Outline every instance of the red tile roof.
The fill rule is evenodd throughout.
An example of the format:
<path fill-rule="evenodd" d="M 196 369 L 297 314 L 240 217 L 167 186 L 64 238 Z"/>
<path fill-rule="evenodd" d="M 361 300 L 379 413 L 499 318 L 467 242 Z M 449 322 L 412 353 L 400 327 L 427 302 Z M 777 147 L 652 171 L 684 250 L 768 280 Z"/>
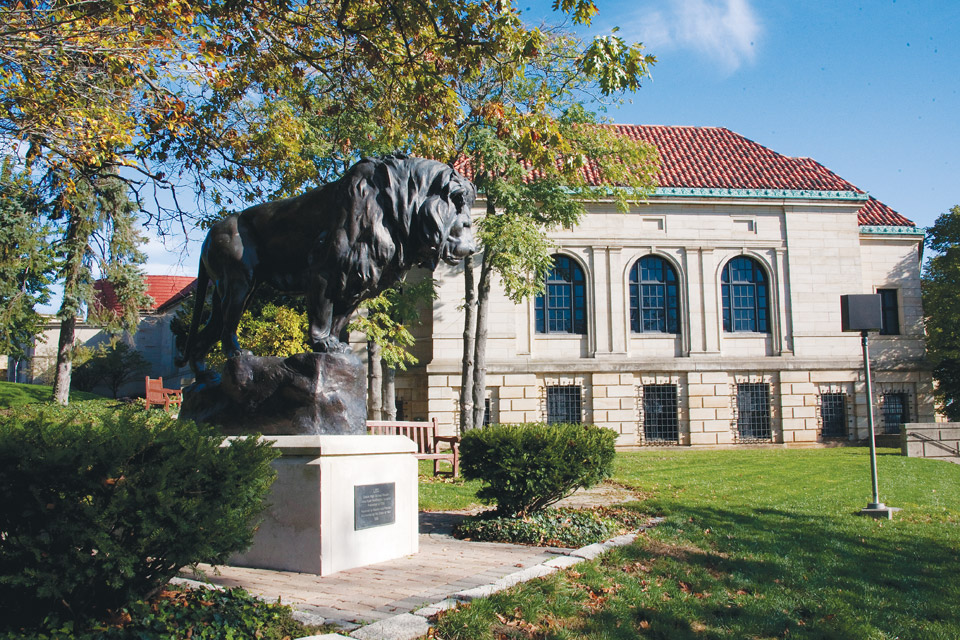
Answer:
<path fill-rule="evenodd" d="M 146 293 L 154 300 L 149 309 L 159 311 L 181 300 L 192 292 L 197 278 L 190 276 L 178 276 L 148 275 L 144 277 L 146 288 Z M 119 303 L 112 284 L 108 280 L 100 279 L 93 284 L 96 294 L 95 304 L 108 309 L 119 311 Z"/>
<path fill-rule="evenodd" d="M 671 188 L 768 189 L 799 191 L 845 191 L 865 195 L 863 191 L 812 159 L 785 156 L 725 128 L 708 127 L 632 125 L 608 125 L 622 136 L 652 144 L 660 151 L 660 171 L 657 177 L 657 186 Z M 859 225 L 915 226 L 912 222 L 871 197 L 858 214 Z M 595 168 L 589 166 L 585 171 L 595 187 L 601 184 Z M 469 176 L 473 174 L 468 162 L 457 162 L 457 168 Z"/>
<path fill-rule="evenodd" d="M 902 226 L 915 227 L 914 223 L 892 209 L 888 206 L 871 196 L 858 213 L 858 221 L 861 226 Z"/>
<path fill-rule="evenodd" d="M 726 128 L 704 127 L 622 125 L 608 125 L 624 137 L 650 143 L 656 146 L 661 155 L 661 170 L 657 180 L 658 185 L 664 187 L 720 188 L 738 189 L 770 189 L 862 192 L 855 186 L 809 158 L 793 158 L 781 155 Z"/>

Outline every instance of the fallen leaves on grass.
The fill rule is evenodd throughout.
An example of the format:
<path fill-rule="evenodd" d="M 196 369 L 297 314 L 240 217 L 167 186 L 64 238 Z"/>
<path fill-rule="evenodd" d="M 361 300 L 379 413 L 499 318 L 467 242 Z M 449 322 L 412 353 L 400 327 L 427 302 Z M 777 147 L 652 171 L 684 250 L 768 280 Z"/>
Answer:
<path fill-rule="evenodd" d="M 520 632 L 520 637 L 530 638 L 531 639 L 539 637 L 540 631 L 540 626 L 525 620 L 522 613 L 519 609 L 515 609 L 513 613 L 509 615 L 505 615 L 498 613 L 494 614 L 502 626 L 493 628 L 495 640 L 509 640 L 518 637 L 517 632 Z"/>

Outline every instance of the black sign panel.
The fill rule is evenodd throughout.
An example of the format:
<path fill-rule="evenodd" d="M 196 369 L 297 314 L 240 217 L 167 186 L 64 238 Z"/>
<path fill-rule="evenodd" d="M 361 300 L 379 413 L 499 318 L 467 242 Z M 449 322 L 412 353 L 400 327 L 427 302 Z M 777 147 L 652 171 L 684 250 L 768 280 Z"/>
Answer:
<path fill-rule="evenodd" d="M 380 484 L 354 486 L 354 500 L 355 530 L 358 530 L 387 525 L 395 523 L 396 508 L 395 503 L 395 483 L 384 483 Z"/>

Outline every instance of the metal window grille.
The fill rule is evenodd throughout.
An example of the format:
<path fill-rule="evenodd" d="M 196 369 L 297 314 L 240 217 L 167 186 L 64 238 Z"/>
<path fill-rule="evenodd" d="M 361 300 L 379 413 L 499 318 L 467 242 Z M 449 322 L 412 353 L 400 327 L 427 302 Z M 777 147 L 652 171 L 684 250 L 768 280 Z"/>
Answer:
<path fill-rule="evenodd" d="M 664 259 L 654 256 L 647 256 L 637 261 L 631 269 L 629 290 L 630 298 L 631 330 L 637 332 L 679 333 L 678 290 L 676 274 L 672 267 Z"/>
<path fill-rule="evenodd" d="M 582 422 L 582 390 L 580 385 L 559 385 L 546 387 L 546 423 L 569 423 L 578 424 Z"/>
<path fill-rule="evenodd" d="M 738 436 L 740 440 L 771 440 L 770 385 L 766 383 L 739 383 L 737 387 L 737 422 Z"/>
<path fill-rule="evenodd" d="M 769 332 L 768 311 L 768 297 L 766 277 L 764 271 L 755 260 L 742 256 L 732 259 L 724 268 L 722 274 L 721 294 L 722 298 L 724 332 Z"/>
<path fill-rule="evenodd" d="M 826 438 L 835 437 L 845 437 L 847 433 L 846 406 L 846 394 L 842 393 L 825 393 L 821 395 L 821 416 L 822 426 L 821 435 Z"/>
<path fill-rule="evenodd" d="M 910 421 L 908 397 L 906 393 L 884 393 L 881 398 L 881 414 L 882 432 L 886 434 L 896 434 L 900 433 L 900 425 Z"/>
<path fill-rule="evenodd" d="M 484 405 L 483 426 L 490 425 L 492 420 L 491 415 L 491 398 L 484 398 Z"/>
<path fill-rule="evenodd" d="M 642 418 L 645 442 L 677 442 L 679 438 L 678 401 L 677 384 L 649 384 L 643 386 L 643 414 Z"/>

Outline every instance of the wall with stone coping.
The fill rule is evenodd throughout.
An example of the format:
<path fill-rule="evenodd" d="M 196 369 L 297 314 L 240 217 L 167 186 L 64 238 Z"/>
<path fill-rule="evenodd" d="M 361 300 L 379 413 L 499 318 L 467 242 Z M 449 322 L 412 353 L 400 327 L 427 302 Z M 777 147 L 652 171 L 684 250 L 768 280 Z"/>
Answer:
<path fill-rule="evenodd" d="M 960 464 L 960 423 L 949 422 L 947 423 L 910 423 L 903 425 L 901 436 L 901 450 L 903 455 L 910 457 L 919 457 L 944 460 Z"/>

